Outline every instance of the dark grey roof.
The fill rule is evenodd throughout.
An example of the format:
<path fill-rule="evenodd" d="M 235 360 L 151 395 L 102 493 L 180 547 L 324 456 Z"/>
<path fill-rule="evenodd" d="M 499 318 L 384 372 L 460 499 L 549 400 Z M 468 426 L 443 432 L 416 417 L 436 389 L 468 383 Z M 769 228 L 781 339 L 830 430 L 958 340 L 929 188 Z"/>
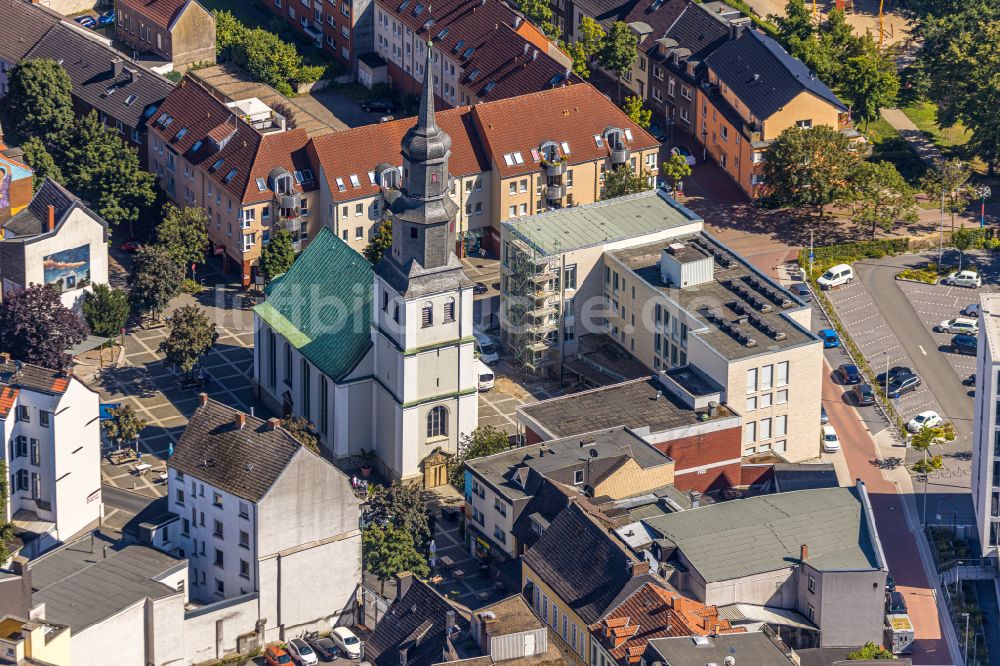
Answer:
<path fill-rule="evenodd" d="M 796 653 L 800 659 L 800 666 L 911 666 L 912 659 L 904 657 L 898 657 L 894 659 L 878 660 L 848 660 L 847 655 L 859 647 L 835 648 L 817 648 L 797 649 Z"/>
<path fill-rule="evenodd" d="M 68 386 L 70 379 L 66 374 L 58 370 L 53 370 L 34 365 L 13 361 L 9 363 L 0 362 L 0 386 L 6 385 L 54 395 L 62 394 Z"/>
<path fill-rule="evenodd" d="M 27 206 L 3 224 L 3 228 L 18 237 L 28 237 L 47 232 L 48 208 L 51 204 L 54 208 L 54 219 L 57 224 L 69 210 L 75 202 L 80 201 L 77 197 L 61 185 L 50 178 L 46 178 Z"/>
<path fill-rule="evenodd" d="M 642 574 L 633 576 L 632 565 L 639 561 L 621 546 L 607 531 L 575 503 L 571 503 L 544 532 L 540 539 L 523 556 L 523 562 L 571 609 L 585 622 L 590 624 L 599 620 L 621 595 L 631 594 L 640 578 L 643 583 L 648 576 Z"/>
<path fill-rule="evenodd" d="M 39 6 L 20 0 L 0 0 L 0 58 L 11 63 L 19 62 L 51 27 L 59 23 L 60 19 L 53 13 Z"/>
<path fill-rule="evenodd" d="M 47 58 L 59 61 L 70 76 L 73 86 L 73 95 L 85 105 L 100 111 L 132 128 L 142 128 L 152 108 L 157 107 L 174 87 L 171 82 L 116 51 L 70 27 L 61 24 L 53 27 L 29 53 L 28 58 Z M 112 63 L 122 59 L 124 68 L 118 76 L 112 76 Z"/>
<path fill-rule="evenodd" d="M 89 536 L 46 555 L 31 566 L 35 591 L 32 600 L 35 605 L 45 603 L 45 616 L 47 621 L 70 626 L 74 634 L 102 621 L 147 598 L 156 599 L 183 593 L 154 580 L 180 571 L 187 566 L 186 561 L 145 546 L 129 546 L 110 553 L 104 559 L 102 550 L 92 554 L 95 560 L 43 586 L 35 579 L 36 567 L 44 568 L 46 559 L 56 561 L 64 555 L 75 563 L 81 562 L 76 554 L 68 551 L 86 547 Z"/>
<path fill-rule="evenodd" d="M 469 628 L 469 621 L 439 594 L 425 583 L 414 577 L 402 598 L 394 600 L 386 614 L 379 622 L 365 644 L 365 658 L 378 666 L 397 666 L 400 662 L 399 650 L 407 646 L 407 666 L 427 666 L 449 660 L 442 657 L 446 644 L 446 622 L 449 611 L 455 613 L 455 625 L 462 633 Z"/>
<path fill-rule="evenodd" d="M 515 517 L 511 533 L 525 549 L 532 547 L 540 537 L 531 524 L 535 521 L 543 530 L 548 528 L 560 513 L 565 509 L 569 502 L 568 490 L 562 486 L 542 478 L 531 498 L 520 512 Z"/>
<path fill-rule="evenodd" d="M 773 39 L 754 30 L 745 30 L 739 38 L 726 42 L 706 58 L 705 62 L 747 107 L 756 118 L 762 120 L 771 116 L 803 91 L 809 91 L 843 111 L 848 109 L 837 96 L 800 61 L 789 54 Z"/>
<path fill-rule="evenodd" d="M 737 659 L 737 664 L 751 664 L 755 666 L 788 666 L 793 663 L 777 645 L 765 634 L 759 632 L 750 633 L 724 634 L 710 637 L 690 636 L 651 639 L 648 644 L 647 653 L 647 661 L 661 661 L 670 666 L 702 666 L 713 663 L 722 665 L 726 657 L 733 656 Z"/>
<path fill-rule="evenodd" d="M 773 468 L 776 491 L 783 492 L 821 488 L 831 488 L 839 485 L 835 469 L 833 463 L 819 464 L 793 463 L 776 463 Z"/>
<path fill-rule="evenodd" d="M 215 487 L 256 503 L 264 497 L 292 459 L 302 446 L 293 436 L 281 428 L 269 429 L 269 422 L 209 399 L 206 404 L 196 408 L 167 465 Z M 241 429 L 236 422 L 238 415 L 245 416 L 245 424 Z"/>
<path fill-rule="evenodd" d="M 725 23 L 714 16 L 701 4 L 692 4 L 687 6 L 677 19 L 666 32 L 666 37 L 675 39 L 680 47 L 689 49 L 691 53 L 689 57 L 692 60 L 702 60 L 724 42 L 730 34 L 730 29 Z"/>

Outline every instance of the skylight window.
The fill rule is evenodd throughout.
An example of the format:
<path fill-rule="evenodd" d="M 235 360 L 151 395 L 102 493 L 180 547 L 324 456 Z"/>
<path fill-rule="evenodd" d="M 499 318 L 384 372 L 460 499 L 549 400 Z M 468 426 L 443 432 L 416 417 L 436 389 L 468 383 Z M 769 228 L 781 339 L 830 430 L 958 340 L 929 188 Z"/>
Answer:
<path fill-rule="evenodd" d="M 624 132 L 626 139 L 630 141 L 633 140 L 633 136 L 630 128 L 625 128 Z"/>
<path fill-rule="evenodd" d="M 409 4 L 409 0 L 403 0 L 403 1 L 399 6 L 397 11 L 400 12 L 406 11 L 405 10 Z"/>
<path fill-rule="evenodd" d="M 468 79 L 469 77 L 469 81 L 475 81 L 478 77 L 480 75 L 480 71 L 478 68 L 474 68 L 470 73 Z"/>
<path fill-rule="evenodd" d="M 256 178 L 255 181 L 259 191 L 263 192 L 267 189 L 267 185 L 264 178 Z"/>
<path fill-rule="evenodd" d="M 490 80 L 486 85 L 483 90 L 483 94 L 489 94 L 495 86 L 496 85 L 496 81 Z"/>
<path fill-rule="evenodd" d="M 165 129 L 175 120 L 174 117 L 168 115 L 163 123 L 162 127 Z"/>
<path fill-rule="evenodd" d="M 343 179 L 339 177 L 338 176 L 335 180 L 335 181 L 340 192 L 344 192 L 346 189 Z"/>
<path fill-rule="evenodd" d="M 143 115 L 143 117 L 148 119 L 150 117 L 154 114 L 157 109 L 156 105 L 151 105 L 150 107 L 146 109 Z"/>
<path fill-rule="evenodd" d="M 133 94 L 131 94 L 126 98 L 125 103 L 126 106 L 131 106 L 137 99 L 137 95 Z"/>
<path fill-rule="evenodd" d="M 375 176 L 375 172 L 374 171 L 370 171 L 367 173 L 370 184 L 374 185 L 376 182 Z"/>
<path fill-rule="evenodd" d="M 424 10 L 425 6 L 421 3 L 419 3 L 414 7 L 413 12 L 413 16 L 418 16 L 422 14 Z"/>
<path fill-rule="evenodd" d="M 220 158 L 212 165 L 211 170 L 214 171 L 218 170 L 223 164 L 224 162 L 224 158 Z"/>
<path fill-rule="evenodd" d="M 513 158 L 512 154 L 509 153 L 504 155 L 504 160 L 506 165 L 509 166 L 513 166 L 514 164 Z"/>
<path fill-rule="evenodd" d="M 462 58 L 467 59 L 474 53 L 475 49 L 474 47 L 470 47 L 464 52 Z"/>
<path fill-rule="evenodd" d="M 310 169 L 303 169 L 302 172 L 303 182 L 308 183 L 312 182 L 314 180 L 313 173 Z"/>
<path fill-rule="evenodd" d="M 460 39 L 454 46 L 452 50 L 453 53 L 457 53 L 461 50 L 465 43 L 465 39 Z"/>
<path fill-rule="evenodd" d="M 567 142 L 561 142 L 560 144 L 563 154 L 567 155 L 571 153 L 569 146 Z"/>
<path fill-rule="evenodd" d="M 359 179 L 357 174 L 352 174 L 348 177 L 352 187 L 355 188 L 360 187 Z"/>
<path fill-rule="evenodd" d="M 193 153 L 197 151 L 202 146 L 203 142 L 202 140 L 198 140 L 193 145 L 190 150 Z"/>
<path fill-rule="evenodd" d="M 175 140 L 181 140 L 187 134 L 188 130 L 186 127 L 180 130 L 175 137 Z"/>
<path fill-rule="evenodd" d="M 223 179 L 223 182 L 229 184 L 237 174 L 238 170 L 236 168 L 232 168 L 226 175 Z"/>
<path fill-rule="evenodd" d="M 165 123 L 166 119 L 170 116 L 166 113 L 163 113 L 157 120 L 155 124 L 162 127 L 166 124 Z"/>
<path fill-rule="evenodd" d="M 448 34 L 449 31 L 448 28 L 444 28 L 436 35 L 436 39 L 439 41 L 443 40 Z"/>
<path fill-rule="evenodd" d="M 519 165 L 524 163 L 524 160 L 521 152 L 514 152 L 512 155 L 515 164 Z"/>
<path fill-rule="evenodd" d="M 301 184 L 303 181 L 303 176 L 301 171 L 297 170 L 294 173 L 294 178 L 296 183 Z"/>
<path fill-rule="evenodd" d="M 599 135 L 594 135 L 593 137 L 596 145 L 599 149 L 604 147 L 604 142 L 603 138 Z"/>
<path fill-rule="evenodd" d="M 532 158 L 533 161 L 537 162 L 541 159 L 539 151 L 535 148 L 531 148 L 530 151 Z"/>

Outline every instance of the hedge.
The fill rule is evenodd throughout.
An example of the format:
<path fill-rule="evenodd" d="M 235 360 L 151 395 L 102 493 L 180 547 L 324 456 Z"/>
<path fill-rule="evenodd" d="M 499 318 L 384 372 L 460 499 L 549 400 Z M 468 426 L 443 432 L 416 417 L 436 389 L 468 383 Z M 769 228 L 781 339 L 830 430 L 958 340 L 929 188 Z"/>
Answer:
<path fill-rule="evenodd" d="M 901 238 L 860 241 L 814 248 L 813 274 L 821 273 L 831 266 L 840 263 L 850 264 L 863 259 L 890 256 L 906 252 L 909 248 L 910 241 L 908 237 Z M 799 252 L 799 266 L 807 271 L 809 266 L 809 249 L 805 248 Z"/>

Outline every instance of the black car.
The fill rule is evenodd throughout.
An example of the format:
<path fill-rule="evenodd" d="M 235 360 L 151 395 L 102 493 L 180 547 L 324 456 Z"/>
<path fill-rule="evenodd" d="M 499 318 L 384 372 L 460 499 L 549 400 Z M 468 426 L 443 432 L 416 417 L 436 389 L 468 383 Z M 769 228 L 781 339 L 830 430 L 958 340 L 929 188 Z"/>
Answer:
<path fill-rule="evenodd" d="M 896 590 L 896 585 L 894 577 L 889 574 L 886 579 L 886 590 L 888 594 Z"/>
<path fill-rule="evenodd" d="M 896 591 L 888 592 L 887 599 L 887 614 L 907 614 L 907 609 L 904 597 L 900 592 Z"/>
<path fill-rule="evenodd" d="M 486 293 L 488 291 L 488 287 L 485 283 L 481 282 L 476 282 L 473 288 L 473 293 L 477 295 Z"/>
<path fill-rule="evenodd" d="M 306 641 L 309 645 L 316 653 L 320 660 L 325 661 L 333 661 L 339 658 L 340 651 L 332 639 L 328 637 L 323 637 L 311 635 L 306 637 Z"/>
<path fill-rule="evenodd" d="M 807 302 L 811 301 L 811 293 L 805 282 L 797 282 L 790 285 L 789 290 L 803 301 Z"/>
<path fill-rule="evenodd" d="M 365 102 L 361 104 L 362 108 L 366 111 L 374 113 L 380 113 L 391 114 L 394 108 L 392 102 L 387 99 L 376 99 Z"/>
<path fill-rule="evenodd" d="M 953 353 L 971 355 L 976 355 L 977 349 L 977 337 L 970 335 L 960 334 L 952 337 L 950 349 Z"/>
<path fill-rule="evenodd" d="M 886 372 L 880 373 L 876 378 L 880 387 L 885 385 L 887 381 L 891 383 L 897 376 L 902 376 L 915 374 L 909 367 L 899 366 L 894 366 Z"/>
<path fill-rule="evenodd" d="M 897 398 L 906 393 L 913 391 L 922 383 L 919 377 L 913 374 L 907 375 L 900 375 L 891 380 L 888 387 L 888 397 L 893 398 Z"/>
<path fill-rule="evenodd" d="M 863 380 L 859 369 L 856 365 L 850 364 L 843 364 L 838 368 L 837 372 L 840 379 L 843 384 L 858 384 Z"/>
<path fill-rule="evenodd" d="M 971 375 L 962 381 L 963 385 L 972 387 L 976 387 L 976 373 L 972 373 Z"/>
<path fill-rule="evenodd" d="M 869 384 L 858 384 L 853 387 L 852 392 L 858 406 L 867 406 L 875 404 L 875 392 Z"/>

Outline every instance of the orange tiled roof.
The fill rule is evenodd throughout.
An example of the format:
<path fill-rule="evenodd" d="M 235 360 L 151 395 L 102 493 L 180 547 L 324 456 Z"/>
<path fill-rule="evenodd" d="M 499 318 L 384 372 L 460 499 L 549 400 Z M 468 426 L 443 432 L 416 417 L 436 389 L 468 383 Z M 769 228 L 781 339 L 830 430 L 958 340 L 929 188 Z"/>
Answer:
<path fill-rule="evenodd" d="M 5 418 L 10 412 L 19 393 L 18 389 L 12 387 L 4 386 L 0 388 L 0 418 Z"/>

